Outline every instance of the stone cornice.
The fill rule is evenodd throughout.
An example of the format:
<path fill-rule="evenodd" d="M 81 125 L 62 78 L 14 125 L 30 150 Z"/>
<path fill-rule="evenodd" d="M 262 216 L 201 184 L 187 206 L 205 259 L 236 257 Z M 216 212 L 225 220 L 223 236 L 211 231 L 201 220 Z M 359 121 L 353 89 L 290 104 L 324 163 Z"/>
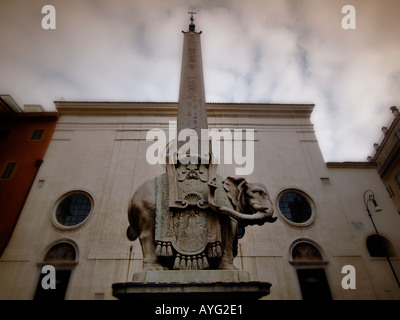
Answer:
<path fill-rule="evenodd" d="M 58 120 L 59 114 L 58 112 L 22 112 L 18 113 L 6 113 L 0 114 L 0 123 L 6 123 L 27 122 L 54 122 Z"/>
<path fill-rule="evenodd" d="M 378 165 L 374 162 L 327 162 L 326 164 L 327 168 L 350 168 L 369 169 L 376 169 L 376 165 Z"/>
<path fill-rule="evenodd" d="M 177 117 L 178 102 L 93 102 L 77 101 L 73 102 L 69 101 L 54 101 L 55 105 L 61 116 L 64 115 L 99 115 L 110 116 L 131 115 Z M 206 103 L 207 117 L 241 117 L 256 118 L 260 117 L 279 118 L 304 118 L 309 119 L 315 105 L 313 104 L 274 104 L 252 103 Z"/>

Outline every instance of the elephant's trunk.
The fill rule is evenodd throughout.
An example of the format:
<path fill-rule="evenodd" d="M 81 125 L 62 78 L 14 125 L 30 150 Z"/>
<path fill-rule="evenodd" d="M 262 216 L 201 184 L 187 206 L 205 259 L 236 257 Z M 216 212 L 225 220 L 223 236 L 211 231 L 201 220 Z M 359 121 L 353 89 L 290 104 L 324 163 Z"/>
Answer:
<path fill-rule="evenodd" d="M 244 214 L 230 208 L 222 206 L 219 206 L 214 203 L 212 199 L 209 199 L 209 204 L 212 209 L 220 213 L 227 215 L 244 224 L 248 225 L 252 225 L 256 224 L 258 225 L 262 225 L 266 222 L 271 222 L 269 223 L 275 222 L 277 218 L 272 216 L 273 212 L 273 208 L 263 207 L 255 203 L 252 207 L 257 211 L 253 214 Z"/>
<path fill-rule="evenodd" d="M 252 208 L 258 212 L 267 212 L 269 209 L 269 207 L 265 207 L 258 204 L 254 204 L 253 203 Z M 271 214 L 272 216 L 272 213 Z"/>

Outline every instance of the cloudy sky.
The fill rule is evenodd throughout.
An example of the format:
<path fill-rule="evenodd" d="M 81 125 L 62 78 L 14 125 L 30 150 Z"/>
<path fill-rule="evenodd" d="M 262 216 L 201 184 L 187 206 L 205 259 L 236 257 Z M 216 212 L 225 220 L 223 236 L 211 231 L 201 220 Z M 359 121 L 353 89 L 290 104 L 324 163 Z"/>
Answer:
<path fill-rule="evenodd" d="M 400 0 L 394 0 L 169 0 L 45 0 L 0 0 L 0 93 L 12 95 L 19 104 L 41 104 L 48 110 L 54 110 L 54 100 L 125 101 L 177 101 L 183 37 L 180 30 L 187 30 L 189 9 L 196 9 L 196 30 L 202 30 L 202 44 L 207 102 L 312 103 L 316 105 L 312 118 L 325 161 L 365 161 L 373 152 L 372 144 L 381 140 L 381 127 L 389 125 L 392 119 L 389 106 L 400 106 Z M 342 7 L 350 4 L 356 8 L 356 30 L 342 29 Z M 56 8 L 56 30 L 42 29 L 42 7 L 49 4 Z"/>

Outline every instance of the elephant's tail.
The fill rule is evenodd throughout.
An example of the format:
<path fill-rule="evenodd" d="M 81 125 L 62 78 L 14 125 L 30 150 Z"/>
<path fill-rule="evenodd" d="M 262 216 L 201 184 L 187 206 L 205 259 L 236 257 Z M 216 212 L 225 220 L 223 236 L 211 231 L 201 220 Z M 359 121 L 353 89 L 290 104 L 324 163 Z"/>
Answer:
<path fill-rule="evenodd" d="M 127 233 L 126 233 L 129 240 L 132 241 L 136 240 L 138 237 L 138 232 L 130 225 L 127 230 Z"/>

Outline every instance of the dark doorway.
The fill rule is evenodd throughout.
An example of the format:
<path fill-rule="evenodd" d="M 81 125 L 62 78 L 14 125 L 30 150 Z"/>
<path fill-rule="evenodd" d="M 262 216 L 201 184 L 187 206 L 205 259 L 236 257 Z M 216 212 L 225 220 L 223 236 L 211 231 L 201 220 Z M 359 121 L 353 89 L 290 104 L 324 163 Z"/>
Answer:
<path fill-rule="evenodd" d="M 297 269 L 298 276 L 303 300 L 332 300 L 332 298 L 328 283 L 324 269 L 318 268 L 320 269 Z"/>
<path fill-rule="evenodd" d="M 42 284 L 42 278 L 47 274 L 41 274 L 37 287 L 35 295 L 33 300 L 64 300 L 71 272 L 71 270 L 56 270 L 56 289 L 43 289 Z"/>

